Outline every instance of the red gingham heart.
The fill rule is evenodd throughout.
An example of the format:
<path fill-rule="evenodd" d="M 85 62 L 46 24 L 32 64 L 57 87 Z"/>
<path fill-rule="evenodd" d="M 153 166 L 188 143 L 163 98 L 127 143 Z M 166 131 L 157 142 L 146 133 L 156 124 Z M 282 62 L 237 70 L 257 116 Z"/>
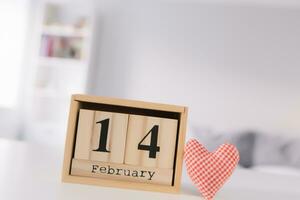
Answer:
<path fill-rule="evenodd" d="M 238 163 L 239 159 L 239 154 L 237 149 L 234 145 L 228 144 L 224 144 L 219 147 L 215 152 L 210 152 L 201 144 L 195 139 L 191 139 L 185 146 L 185 154 L 184 156 L 188 174 L 200 192 L 206 200 L 212 200 L 216 194 L 226 181 L 230 177 Z"/>

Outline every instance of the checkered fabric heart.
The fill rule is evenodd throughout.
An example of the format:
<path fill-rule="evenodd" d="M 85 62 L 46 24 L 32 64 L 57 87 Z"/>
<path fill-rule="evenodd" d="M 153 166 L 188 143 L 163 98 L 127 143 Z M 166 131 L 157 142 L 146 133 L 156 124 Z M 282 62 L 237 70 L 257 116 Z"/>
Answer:
<path fill-rule="evenodd" d="M 234 145 L 228 144 L 224 144 L 219 147 L 215 152 L 210 152 L 201 144 L 195 139 L 191 139 L 185 146 L 185 154 L 184 156 L 188 174 L 200 192 L 206 200 L 212 200 L 216 194 L 226 181 L 230 177 L 238 163 L 239 159 L 239 154 L 237 149 Z"/>

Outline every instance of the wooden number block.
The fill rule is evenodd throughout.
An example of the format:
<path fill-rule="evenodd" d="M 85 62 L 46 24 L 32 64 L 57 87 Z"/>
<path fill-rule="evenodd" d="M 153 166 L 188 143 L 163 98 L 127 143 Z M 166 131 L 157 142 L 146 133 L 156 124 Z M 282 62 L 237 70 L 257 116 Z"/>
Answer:
<path fill-rule="evenodd" d="M 128 121 L 128 115 L 126 114 L 113 114 L 112 119 L 112 127 L 110 139 L 110 162 L 115 163 L 124 163 L 125 151 L 126 140 Z"/>
<path fill-rule="evenodd" d="M 145 120 L 145 124 L 144 129 L 142 133 L 142 137 L 138 144 L 138 148 L 136 149 L 140 154 L 141 161 L 140 164 L 141 166 L 150 167 L 157 167 L 157 163 L 160 152 L 160 145 L 159 134 L 160 130 L 161 120 L 160 118 L 150 117 L 146 117 Z"/>
<path fill-rule="evenodd" d="M 141 162 L 141 152 L 137 150 L 138 146 L 138 143 L 142 140 L 144 131 L 145 130 L 146 116 L 130 115 L 129 118 L 126 146 L 125 155 L 125 164 L 133 165 L 138 166 Z"/>
<path fill-rule="evenodd" d="M 74 158 L 79 159 L 83 159 L 88 160 L 90 156 L 90 147 L 91 139 L 93 131 L 94 116 L 95 112 L 90 110 L 80 109 L 78 122 L 77 131 L 76 141 Z"/>
<path fill-rule="evenodd" d="M 128 118 L 128 114 L 123 114 L 110 112 L 94 111 L 90 110 L 80 109 L 77 132 L 77 136 L 75 148 L 75 153 L 74 158 L 79 159 L 91 160 L 107 162 L 118 163 L 124 163 L 124 158 L 126 137 Z"/>
<path fill-rule="evenodd" d="M 99 161 L 108 162 L 110 157 L 111 149 L 109 148 L 111 131 L 112 128 L 110 124 L 112 124 L 112 117 L 113 113 L 96 111 L 95 114 L 94 123 L 93 121 L 94 126 L 92 138 L 91 143 L 90 156 L 90 160 L 94 160 Z"/>
<path fill-rule="evenodd" d="M 95 112 L 94 127 L 91 149 L 91 153 L 90 160 L 118 163 L 123 163 L 124 161 L 125 146 L 127 129 L 128 115 L 124 114 L 108 112 L 97 111 Z"/>
<path fill-rule="evenodd" d="M 174 157 L 176 146 L 176 142 L 177 128 L 178 120 L 172 119 L 154 117 L 150 117 L 135 115 L 130 115 L 129 119 L 126 146 L 125 160 L 125 164 L 135 165 L 139 165 L 145 167 L 152 167 L 172 169 L 174 164 Z"/>
<path fill-rule="evenodd" d="M 177 120 L 169 119 L 161 119 L 161 123 L 159 135 L 160 147 L 160 149 L 157 166 L 160 168 L 165 168 L 170 169 L 174 167 L 174 161 L 176 146 L 176 135 L 178 127 L 178 122 Z"/>

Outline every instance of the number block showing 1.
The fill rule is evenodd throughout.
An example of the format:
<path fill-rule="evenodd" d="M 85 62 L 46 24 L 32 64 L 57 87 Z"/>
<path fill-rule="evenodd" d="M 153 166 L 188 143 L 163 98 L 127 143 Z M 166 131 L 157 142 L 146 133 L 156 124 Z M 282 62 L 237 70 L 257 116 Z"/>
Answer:
<path fill-rule="evenodd" d="M 136 115 L 130 115 L 129 118 L 126 146 L 125 159 L 125 164 L 148 167 L 161 168 L 172 169 L 174 164 L 174 156 L 176 148 L 176 141 L 178 121 L 173 119 L 162 118 L 156 117 L 151 117 Z"/>
<path fill-rule="evenodd" d="M 128 120 L 128 114 L 123 114 L 110 112 L 94 111 L 90 110 L 80 109 L 77 132 L 77 136 L 75 148 L 75 153 L 74 158 L 79 159 L 92 160 L 97 161 L 117 163 L 123 163 L 124 161 L 125 145 Z"/>

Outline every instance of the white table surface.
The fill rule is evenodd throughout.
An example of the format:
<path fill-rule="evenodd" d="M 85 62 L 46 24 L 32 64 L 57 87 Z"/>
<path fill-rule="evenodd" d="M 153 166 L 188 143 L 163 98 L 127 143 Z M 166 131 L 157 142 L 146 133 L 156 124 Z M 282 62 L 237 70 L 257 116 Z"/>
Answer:
<path fill-rule="evenodd" d="M 61 172 L 63 156 L 63 150 L 35 144 L 0 139 L 0 200 L 51 200 L 56 199 L 67 200 L 92 199 L 116 199 L 129 200 L 133 199 L 148 200 L 160 199 L 173 200 L 185 199 L 183 200 L 201 199 L 201 197 L 184 172 L 182 189 L 180 194 L 173 194 L 139 191 L 77 184 L 61 183 Z M 300 200 L 300 177 L 269 174 L 249 170 L 237 169 L 231 178 L 217 195 L 216 200 L 275 200 Z"/>

